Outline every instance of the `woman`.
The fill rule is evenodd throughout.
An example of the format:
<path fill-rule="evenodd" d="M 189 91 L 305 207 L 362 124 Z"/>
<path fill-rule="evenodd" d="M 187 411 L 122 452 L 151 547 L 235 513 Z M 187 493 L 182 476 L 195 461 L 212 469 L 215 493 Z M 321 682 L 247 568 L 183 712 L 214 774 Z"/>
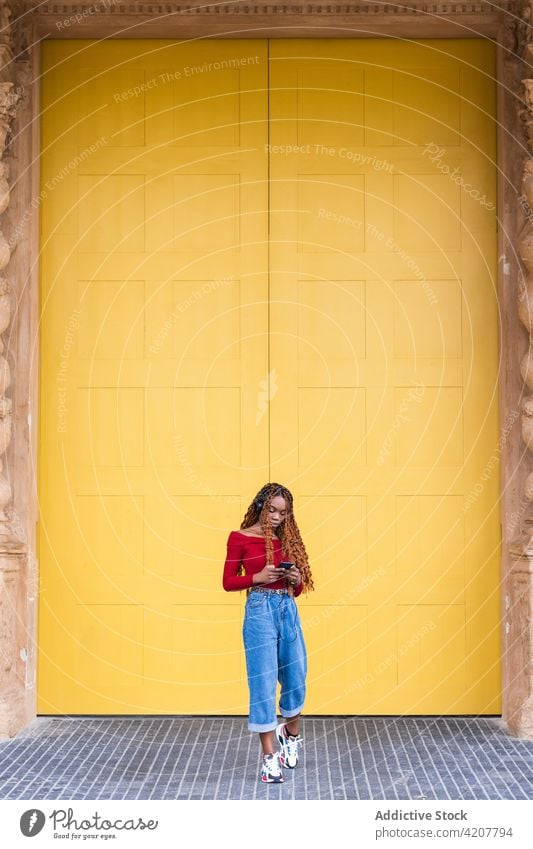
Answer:
<path fill-rule="evenodd" d="M 257 494 L 248 509 L 239 530 L 229 533 L 222 585 L 226 591 L 247 590 L 243 632 L 250 700 L 249 730 L 259 732 L 263 754 L 261 780 L 266 783 L 280 783 L 284 781 L 281 767 L 294 768 L 298 761 L 298 748 L 303 742 L 299 732 L 299 717 L 304 704 L 307 655 L 298 612 L 294 598 L 302 592 L 314 589 L 308 558 L 293 512 L 293 498 L 289 490 L 277 483 L 267 483 Z M 277 723 L 275 706 L 276 684 L 279 679 L 281 686 L 280 711 L 285 722 Z M 274 751 L 274 733 L 280 745 L 280 751 Z M 283 562 L 290 562 L 290 568 L 279 566 Z"/>

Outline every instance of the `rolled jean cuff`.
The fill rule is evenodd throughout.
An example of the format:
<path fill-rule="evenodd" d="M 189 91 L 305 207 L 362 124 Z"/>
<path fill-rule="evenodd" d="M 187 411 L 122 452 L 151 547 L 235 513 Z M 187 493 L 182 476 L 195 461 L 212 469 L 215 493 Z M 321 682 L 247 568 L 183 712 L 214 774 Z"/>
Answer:
<path fill-rule="evenodd" d="M 289 719 L 301 713 L 302 709 L 303 711 L 304 703 L 297 708 L 293 709 L 289 711 L 283 711 L 281 712 L 282 718 L 287 719 Z"/>
<path fill-rule="evenodd" d="M 279 724 L 277 720 L 274 723 L 266 724 L 248 723 L 248 730 L 251 732 L 259 732 L 261 733 L 275 730 L 278 724 Z"/>

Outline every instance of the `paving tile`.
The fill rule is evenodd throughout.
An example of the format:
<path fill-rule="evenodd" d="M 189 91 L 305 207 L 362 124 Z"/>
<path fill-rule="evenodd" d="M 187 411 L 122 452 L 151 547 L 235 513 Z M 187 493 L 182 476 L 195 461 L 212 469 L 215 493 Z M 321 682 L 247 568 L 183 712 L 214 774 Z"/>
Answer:
<path fill-rule="evenodd" d="M 297 769 L 284 771 L 285 781 L 283 785 L 264 785 L 259 781 L 260 755 L 258 735 L 247 732 L 247 717 L 64 717 L 40 718 L 12 740 L 0 742 L 0 799 L 375 799 L 533 799 L 533 742 L 510 736 L 498 717 L 303 717 L 301 731 L 306 743 Z"/>

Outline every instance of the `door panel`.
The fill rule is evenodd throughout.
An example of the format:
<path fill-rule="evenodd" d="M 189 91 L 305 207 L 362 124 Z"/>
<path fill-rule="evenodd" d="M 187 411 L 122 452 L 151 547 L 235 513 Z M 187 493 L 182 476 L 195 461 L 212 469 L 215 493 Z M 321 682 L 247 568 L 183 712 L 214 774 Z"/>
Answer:
<path fill-rule="evenodd" d="M 483 474 L 498 442 L 497 375 L 494 52 L 489 42 L 435 40 L 406 45 L 390 40 L 277 40 L 270 44 L 270 367 L 277 383 L 270 409 L 272 479 L 285 481 L 294 489 L 318 590 L 300 602 L 310 651 L 309 713 L 493 713 L 499 710 L 498 476 L 493 456 L 490 474 Z"/>
<path fill-rule="evenodd" d="M 266 41 L 226 42 L 215 43 L 137 42 L 56 42 L 43 45 L 43 166 L 41 387 L 40 543 L 41 575 L 39 710 L 44 713 L 143 713 L 245 710 L 246 690 L 239 628 L 243 601 L 239 594 L 220 594 L 220 559 L 228 530 L 237 524 L 249 497 L 268 476 L 268 417 L 257 418 L 258 392 L 268 371 L 267 308 L 267 48 Z"/>

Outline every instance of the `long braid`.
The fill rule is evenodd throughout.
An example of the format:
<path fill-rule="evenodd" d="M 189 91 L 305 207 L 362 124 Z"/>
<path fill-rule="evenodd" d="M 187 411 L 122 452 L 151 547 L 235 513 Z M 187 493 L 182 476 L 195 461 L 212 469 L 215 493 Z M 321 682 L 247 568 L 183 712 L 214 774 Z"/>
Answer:
<path fill-rule="evenodd" d="M 268 518 L 268 510 L 270 499 L 265 502 L 265 505 L 261 513 L 261 527 L 265 538 L 266 560 L 266 565 L 273 565 L 274 561 L 273 548 L 273 530 Z"/>
<path fill-rule="evenodd" d="M 259 520 L 265 538 L 266 558 L 266 565 L 273 565 L 273 530 L 269 520 L 269 506 L 273 497 L 280 496 L 284 498 L 287 506 L 286 517 L 279 527 L 279 531 L 274 531 L 281 542 L 283 551 L 298 568 L 301 574 L 304 593 L 315 589 L 306 549 L 294 516 L 292 495 L 286 487 L 276 483 L 268 483 L 259 491 L 250 505 L 239 528 L 245 529 L 253 525 Z"/>
<path fill-rule="evenodd" d="M 290 560 L 295 562 L 301 574 L 304 587 L 304 592 L 308 592 L 314 590 L 314 585 L 311 570 L 309 564 L 307 552 L 293 513 L 291 512 L 286 518 L 280 529 L 280 538 L 283 550 L 288 554 Z"/>

